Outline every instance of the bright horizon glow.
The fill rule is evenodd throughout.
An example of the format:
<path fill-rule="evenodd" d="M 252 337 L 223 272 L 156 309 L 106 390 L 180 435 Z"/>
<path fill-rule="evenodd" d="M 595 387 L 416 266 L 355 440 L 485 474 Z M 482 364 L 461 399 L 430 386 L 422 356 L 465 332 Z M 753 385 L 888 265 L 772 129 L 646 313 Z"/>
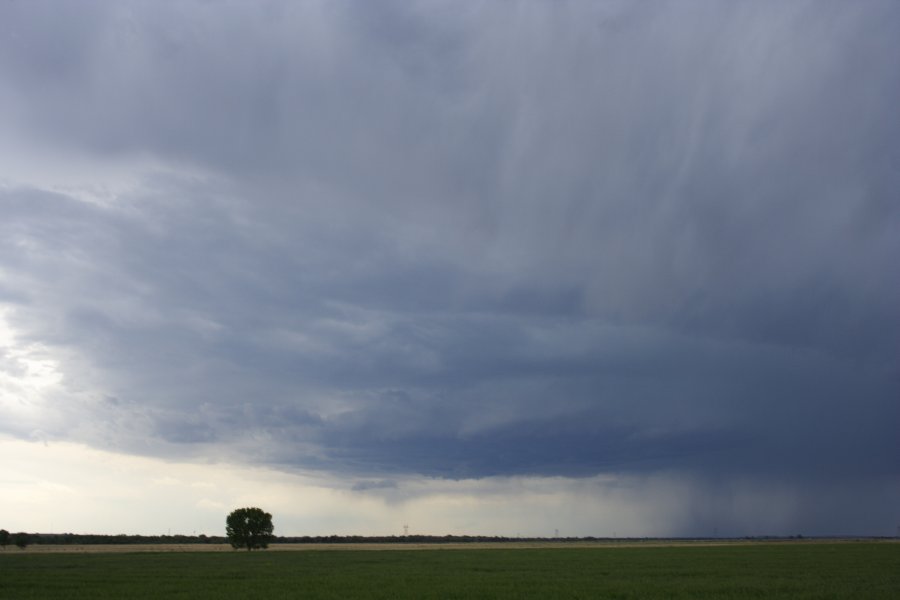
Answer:
<path fill-rule="evenodd" d="M 557 529 L 563 537 L 667 537 L 688 535 L 671 524 L 695 519 L 697 511 L 716 511 L 714 497 L 700 498 L 690 483 L 672 474 L 652 478 L 600 477 L 583 479 L 551 478 L 490 478 L 479 480 L 410 479 L 387 485 L 377 482 L 350 483 L 321 475 L 292 473 L 263 468 L 217 463 L 173 461 L 113 453 L 67 442 L 32 442 L 0 438 L 0 456 L 4 457 L 0 513 L 8 520 L 0 525 L 7 530 L 54 533 L 223 535 L 226 514 L 237 507 L 258 506 L 273 514 L 277 535 L 402 535 L 404 524 L 410 524 L 410 534 L 437 535 L 482 535 L 551 537 Z M 706 532 L 707 536 L 777 535 L 803 508 L 796 492 L 788 486 L 761 493 L 750 484 L 734 490 L 730 501 L 733 513 L 716 515 L 724 525 Z"/>

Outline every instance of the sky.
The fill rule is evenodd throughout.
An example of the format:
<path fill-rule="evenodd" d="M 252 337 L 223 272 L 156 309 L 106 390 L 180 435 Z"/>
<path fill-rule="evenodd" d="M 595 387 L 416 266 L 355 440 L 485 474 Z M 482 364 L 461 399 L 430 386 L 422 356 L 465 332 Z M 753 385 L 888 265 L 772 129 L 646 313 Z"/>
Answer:
<path fill-rule="evenodd" d="M 222 534 L 229 510 L 257 505 L 274 514 L 276 535 L 444 534 L 606 536 L 895 535 L 900 525 L 900 8 L 895 1 L 315 1 L 209 2 L 1 0 L 0 19 L 0 526 L 11 531 Z"/>

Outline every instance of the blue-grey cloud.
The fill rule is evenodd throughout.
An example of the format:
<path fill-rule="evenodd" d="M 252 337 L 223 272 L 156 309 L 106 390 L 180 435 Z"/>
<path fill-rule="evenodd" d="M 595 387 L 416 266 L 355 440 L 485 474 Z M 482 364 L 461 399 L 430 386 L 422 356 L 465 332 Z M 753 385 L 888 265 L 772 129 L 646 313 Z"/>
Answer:
<path fill-rule="evenodd" d="M 893 264 L 899 253 L 900 70 L 896 69 L 898 8 L 888 1 L 851 4 L 532 3 L 467 5 L 302 3 L 236 4 L 80 3 L 78 7 L 10 2 L 0 7 L 0 122 L 8 156 L 19 143 L 39 174 L 42 148 L 96 165 L 134 161 L 134 182 L 104 203 L 88 202 L 81 192 L 0 170 L 0 300 L 19 343 L 52 355 L 64 377 L 36 417 L 3 419 L 2 429 L 26 439 L 31 431 L 131 452 L 155 454 L 226 453 L 287 468 L 318 468 L 360 479 L 359 489 L 378 489 L 394 475 L 448 477 L 681 473 L 695 481 L 802 481 L 812 490 L 839 480 L 871 490 L 899 475 L 900 287 Z M 4 372 L 26 369 L 20 353 L 3 352 Z"/>

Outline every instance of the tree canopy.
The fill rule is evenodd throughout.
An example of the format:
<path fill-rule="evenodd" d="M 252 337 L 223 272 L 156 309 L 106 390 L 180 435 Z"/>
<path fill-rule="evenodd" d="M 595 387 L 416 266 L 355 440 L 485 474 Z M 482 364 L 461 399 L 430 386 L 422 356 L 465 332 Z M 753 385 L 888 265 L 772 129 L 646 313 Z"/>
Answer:
<path fill-rule="evenodd" d="M 234 510 L 226 519 L 226 535 L 233 548 L 237 549 L 246 547 L 248 551 L 255 549 L 266 548 L 273 535 L 272 515 L 259 508 L 249 507 Z"/>
<path fill-rule="evenodd" d="M 21 549 L 25 549 L 31 542 L 31 538 L 29 534 L 24 532 L 18 532 L 13 537 L 13 541 L 17 547 Z"/>

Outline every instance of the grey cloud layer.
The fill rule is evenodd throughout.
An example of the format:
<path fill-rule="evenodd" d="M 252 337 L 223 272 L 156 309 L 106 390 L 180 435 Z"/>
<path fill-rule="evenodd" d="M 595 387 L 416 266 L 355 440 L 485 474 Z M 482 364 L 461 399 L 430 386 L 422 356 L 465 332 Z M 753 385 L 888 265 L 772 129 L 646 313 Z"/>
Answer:
<path fill-rule="evenodd" d="M 19 139 L 93 157 L 150 156 L 195 175 L 155 174 L 107 208 L 14 181 L 0 191 L 0 293 L 22 338 L 59 349 L 70 395 L 53 401 L 59 419 L 37 424 L 52 435 L 149 453 L 231 447 L 265 462 L 357 474 L 415 473 L 450 477 L 684 470 L 700 476 L 886 481 L 898 476 L 900 285 L 893 262 L 899 254 L 900 71 L 896 64 L 898 9 L 892 2 L 762 4 L 671 3 L 422 5 L 117 3 L 80 4 L 6 3 L 0 10 L 0 126 Z M 6 422 L 4 427 L 25 436 L 32 426 Z"/>

